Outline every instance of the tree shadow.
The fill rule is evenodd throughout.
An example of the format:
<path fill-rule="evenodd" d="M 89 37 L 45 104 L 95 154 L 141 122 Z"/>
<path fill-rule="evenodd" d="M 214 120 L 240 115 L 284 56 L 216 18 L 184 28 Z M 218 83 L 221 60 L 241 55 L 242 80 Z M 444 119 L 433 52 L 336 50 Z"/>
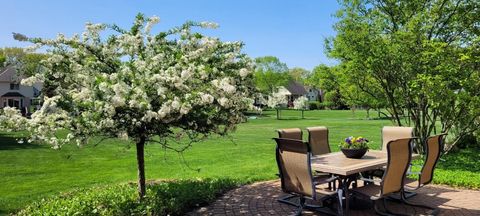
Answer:
<path fill-rule="evenodd" d="M 288 194 L 282 193 L 279 181 L 267 181 L 244 186 L 230 191 L 211 205 L 204 208 L 197 209 L 186 215 L 199 215 L 224 214 L 228 212 L 232 214 L 238 213 L 244 215 L 255 215 L 262 211 L 267 214 L 274 213 L 278 215 L 291 215 L 296 212 L 297 207 L 278 202 L 277 199 L 283 197 Z M 439 208 L 441 215 L 480 215 L 480 213 L 475 204 L 478 203 L 478 191 L 469 191 L 437 186 L 427 186 L 417 190 L 418 194 L 408 201 L 418 204 L 428 205 L 432 207 Z M 387 200 L 388 207 L 392 212 L 410 215 L 421 215 L 428 214 L 430 210 L 425 208 L 409 206 L 395 201 Z M 358 215 L 375 215 L 375 211 L 367 203 L 366 208 L 358 209 L 351 209 L 349 213 L 353 216 Z M 302 215 L 323 215 L 325 214 L 313 211 L 305 210 Z M 325 203 L 327 207 L 331 205 L 332 209 L 336 210 L 337 205 L 333 202 L 332 204 Z M 356 198 L 349 203 L 360 201 L 360 197 L 354 196 Z M 314 202 L 312 204 L 321 205 L 321 202 Z M 326 185 L 321 186 L 326 188 Z"/>
<path fill-rule="evenodd" d="M 0 133 L 0 151 L 3 150 L 12 150 L 27 149 L 44 148 L 43 146 L 36 144 L 26 143 L 28 142 L 19 143 L 15 137 L 9 136 L 10 135 Z"/>

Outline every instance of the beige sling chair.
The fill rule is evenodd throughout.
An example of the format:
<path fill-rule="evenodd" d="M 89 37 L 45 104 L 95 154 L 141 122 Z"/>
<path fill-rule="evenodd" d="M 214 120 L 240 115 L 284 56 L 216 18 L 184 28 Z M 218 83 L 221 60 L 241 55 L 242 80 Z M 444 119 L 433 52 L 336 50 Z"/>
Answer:
<path fill-rule="evenodd" d="M 405 138 L 409 138 L 413 137 L 413 132 L 414 128 L 412 127 L 391 126 L 384 126 L 382 129 L 382 150 L 386 152 L 386 146 L 389 142 L 393 140 Z"/>
<path fill-rule="evenodd" d="M 308 132 L 308 142 L 310 146 L 312 155 L 314 156 L 319 155 L 330 153 L 331 153 L 331 150 L 329 144 L 329 132 L 327 127 L 322 126 L 319 126 L 315 127 L 307 127 L 306 129 Z M 332 189 L 332 183 L 333 185 L 333 190 L 336 190 L 336 186 L 335 182 L 333 182 L 328 184 L 328 189 Z M 319 175 L 332 175 L 328 173 L 317 172 L 314 174 Z"/>
<path fill-rule="evenodd" d="M 310 148 L 307 142 L 295 139 L 290 139 L 274 138 L 277 144 L 276 153 L 276 160 L 280 172 L 281 186 L 283 192 L 295 195 L 299 198 L 299 203 L 294 205 L 298 207 L 297 215 L 301 215 L 304 208 L 310 209 L 328 214 L 335 215 L 335 212 L 325 206 L 326 200 L 331 200 L 335 196 L 336 192 L 329 190 L 323 190 L 317 187 L 317 185 L 324 184 L 336 180 L 336 177 L 324 176 L 321 178 L 313 178 L 311 167 L 311 157 Z M 309 205 L 305 205 L 306 198 L 319 201 L 323 204 L 317 206 Z M 339 210 L 342 209 L 340 204 Z"/>
<path fill-rule="evenodd" d="M 308 141 L 310 145 L 311 149 L 312 155 L 318 155 L 330 153 L 331 151 L 328 138 L 329 134 L 328 128 L 319 126 L 317 127 L 309 127 L 305 129 L 308 131 Z"/>
<path fill-rule="evenodd" d="M 409 138 L 413 137 L 414 128 L 413 127 L 391 126 L 384 126 L 382 129 L 382 146 L 381 150 L 386 152 L 386 147 L 389 142 L 393 140 L 404 138 Z M 362 173 L 362 175 L 368 178 L 377 177 L 382 177 L 385 170 L 385 168 L 380 168 L 382 169 L 373 170 L 368 172 Z"/>
<path fill-rule="evenodd" d="M 441 134 L 435 135 L 427 138 L 424 148 L 425 147 L 426 156 L 424 164 L 420 172 L 414 173 L 412 172 L 407 174 L 413 175 L 414 174 L 418 175 L 418 180 L 410 179 L 406 178 L 405 183 L 405 189 L 401 195 L 401 199 L 406 203 L 413 206 L 417 206 L 433 210 L 432 214 L 437 214 L 439 210 L 433 207 L 412 203 L 405 201 L 413 195 L 415 195 L 412 190 L 416 190 L 430 183 L 433 179 L 434 170 L 437 163 L 440 157 L 442 150 L 444 138 L 448 134 Z"/>
<path fill-rule="evenodd" d="M 289 128 L 287 129 L 281 129 L 277 130 L 280 139 L 281 138 L 293 139 L 302 140 L 303 138 L 303 133 L 301 129 L 299 128 Z"/>
<path fill-rule="evenodd" d="M 301 129 L 299 128 L 288 128 L 286 129 L 279 129 L 277 130 L 279 139 L 280 138 L 284 138 L 291 139 L 302 140 L 303 138 L 303 133 Z M 279 198 L 278 201 L 284 203 L 292 205 L 297 205 L 295 202 L 291 201 L 292 199 L 298 197 L 295 195 L 292 194 Z M 277 174 L 278 176 L 280 175 L 278 174 Z"/>
<path fill-rule="evenodd" d="M 353 188 L 352 191 L 356 194 L 370 198 L 374 203 L 374 208 L 377 213 L 381 215 L 396 215 L 387 209 L 385 199 L 390 195 L 397 193 L 403 193 L 404 183 L 405 176 L 411 161 L 412 150 L 411 145 L 413 138 L 404 138 L 402 139 L 393 140 L 386 144 L 386 148 L 388 159 L 386 169 L 379 185 L 377 184 L 368 184 L 357 188 Z M 381 201 L 386 212 L 382 212 L 378 207 L 378 202 Z M 370 180 L 374 183 L 376 181 Z"/>

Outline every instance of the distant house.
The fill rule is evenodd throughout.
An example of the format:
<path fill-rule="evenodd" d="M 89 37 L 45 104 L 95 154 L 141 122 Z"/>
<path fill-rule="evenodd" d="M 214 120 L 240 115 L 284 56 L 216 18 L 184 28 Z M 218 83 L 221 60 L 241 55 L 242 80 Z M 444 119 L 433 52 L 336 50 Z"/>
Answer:
<path fill-rule="evenodd" d="M 300 97 L 304 96 L 310 101 L 316 101 L 323 102 L 323 97 L 324 91 L 311 87 L 303 85 L 295 81 L 290 81 L 287 86 L 278 86 L 274 92 L 279 93 L 285 96 L 287 100 L 287 104 L 282 105 L 288 107 L 293 107 L 293 101 Z M 266 106 L 268 100 L 267 95 L 260 95 L 255 98 L 254 105 L 259 107 Z"/>
<path fill-rule="evenodd" d="M 307 93 L 306 97 L 307 97 L 309 101 L 316 101 L 323 102 L 323 95 L 324 95 L 322 90 L 314 88 L 314 87 L 305 86 Z"/>
<path fill-rule="evenodd" d="M 288 102 L 292 102 L 296 99 L 302 96 L 306 96 L 309 101 L 320 101 L 321 103 L 323 96 L 323 92 L 320 90 L 312 87 L 306 86 L 303 85 L 295 81 L 290 81 L 286 87 L 287 90 L 291 93 L 288 97 Z"/>
<path fill-rule="evenodd" d="M 33 86 L 25 86 L 20 84 L 22 77 L 17 75 L 16 71 L 14 67 L 7 67 L 0 70 L 0 108 L 7 107 L 14 107 L 19 108 L 22 112 L 26 113 L 27 108 L 34 104 L 40 94 L 41 88 L 41 84 L 36 84 Z"/>
<path fill-rule="evenodd" d="M 288 101 L 291 102 L 302 96 L 305 96 L 307 93 L 304 86 L 301 84 L 295 81 L 290 81 L 286 87 L 285 88 L 289 91 L 290 95 L 288 97 Z"/>

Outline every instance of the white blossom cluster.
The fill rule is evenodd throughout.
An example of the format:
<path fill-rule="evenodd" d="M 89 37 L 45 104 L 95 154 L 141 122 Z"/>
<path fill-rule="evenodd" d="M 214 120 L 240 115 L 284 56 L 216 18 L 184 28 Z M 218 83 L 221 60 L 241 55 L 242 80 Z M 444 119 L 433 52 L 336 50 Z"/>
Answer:
<path fill-rule="evenodd" d="M 303 96 L 302 96 L 298 98 L 293 101 L 294 109 L 300 109 L 298 110 L 307 109 L 308 107 L 308 101 L 307 97 Z"/>
<path fill-rule="evenodd" d="M 76 35 L 71 38 L 60 35 L 55 39 L 28 38 L 37 46 L 47 46 L 49 50 L 49 58 L 41 63 L 47 69 L 42 73 L 24 80 L 22 84 L 32 84 L 40 81 L 44 82 L 44 102 L 42 108 L 34 113 L 30 119 L 24 118 L 12 108 L 5 108 L 0 118 L 2 127 L 11 129 L 18 125 L 30 132 L 32 140 L 46 141 L 57 147 L 72 141 L 82 143 L 92 135 L 100 134 L 136 139 L 172 135 L 178 129 L 201 134 L 224 133 L 231 130 L 244 119 L 243 112 L 252 105 L 253 77 L 253 62 L 241 52 L 243 44 L 239 42 L 223 42 L 216 38 L 208 37 L 192 31 L 191 27 L 217 28 L 216 24 L 206 22 L 198 23 L 189 22 L 180 27 L 156 34 L 151 34 L 152 28 L 159 21 L 158 17 L 145 18 L 138 15 L 134 25 L 130 30 L 124 30 L 114 25 L 94 24 L 87 24 L 85 32 L 81 36 Z M 106 38 L 100 37 L 106 28 L 118 32 Z M 61 138 L 56 136 L 59 130 L 68 130 L 68 136 Z"/>
<path fill-rule="evenodd" d="M 287 100 L 287 96 L 285 93 L 278 91 L 279 92 L 275 92 L 268 96 L 267 106 L 271 108 L 276 108 L 280 106 L 281 105 L 286 105 L 288 101 Z"/>

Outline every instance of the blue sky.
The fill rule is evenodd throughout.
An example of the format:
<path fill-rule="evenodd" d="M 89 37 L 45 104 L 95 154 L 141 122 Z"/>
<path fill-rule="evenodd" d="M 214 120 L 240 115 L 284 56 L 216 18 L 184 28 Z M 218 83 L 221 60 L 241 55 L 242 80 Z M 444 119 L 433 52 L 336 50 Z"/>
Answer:
<path fill-rule="evenodd" d="M 59 0 L 0 0 L 1 9 L 0 18 L 0 47 L 11 46 L 25 47 L 30 44 L 13 41 L 11 32 L 16 32 L 36 37 L 55 37 L 57 33 L 63 33 L 69 36 L 75 33 L 82 33 L 85 22 L 102 23 L 115 23 L 126 28 L 130 26 L 135 15 L 140 12 L 148 16 L 156 15 L 160 17 L 160 23 L 153 29 L 158 31 L 181 25 L 185 20 L 202 21 L 212 21 L 219 24 L 220 28 L 213 30 L 207 30 L 206 34 L 219 37 L 223 40 L 234 41 L 242 41 L 246 44 L 244 51 L 252 57 L 271 55 L 278 57 L 290 67 L 302 67 L 310 70 L 321 63 L 332 65 L 334 61 L 326 57 L 324 51 L 324 38 L 336 35 L 331 26 L 336 22 L 332 15 L 339 7 L 336 0 L 306 0 L 302 1 L 248 0 L 234 1 L 222 0 L 184 1 L 164 0 L 160 1 L 148 0 L 79 0 L 75 1 Z"/>

